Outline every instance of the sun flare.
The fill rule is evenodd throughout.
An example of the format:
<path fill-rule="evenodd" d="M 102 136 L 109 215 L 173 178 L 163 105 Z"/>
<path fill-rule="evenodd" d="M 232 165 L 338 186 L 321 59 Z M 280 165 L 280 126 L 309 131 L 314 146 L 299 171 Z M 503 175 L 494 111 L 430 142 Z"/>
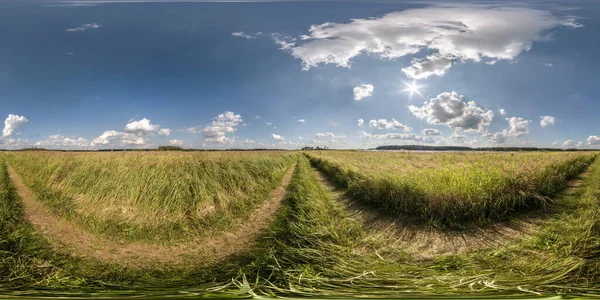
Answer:
<path fill-rule="evenodd" d="M 416 84 L 416 81 L 411 82 L 413 83 L 404 82 L 404 84 L 408 87 L 402 91 L 410 93 L 409 94 L 409 98 L 411 98 L 415 93 L 419 95 L 419 96 L 423 96 L 422 95 L 419 90 L 422 86 Z"/>

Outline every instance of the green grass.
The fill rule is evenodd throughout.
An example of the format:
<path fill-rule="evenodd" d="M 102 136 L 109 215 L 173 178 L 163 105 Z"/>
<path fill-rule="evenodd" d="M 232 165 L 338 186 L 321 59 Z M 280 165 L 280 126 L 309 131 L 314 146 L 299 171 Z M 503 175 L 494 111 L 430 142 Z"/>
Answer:
<path fill-rule="evenodd" d="M 533 207 L 545 207 L 552 202 L 552 196 L 564 188 L 568 180 L 579 175 L 589 164 L 596 154 L 563 153 L 411 153 L 327 151 L 307 154 L 314 165 L 323 171 L 339 185 L 348 189 L 349 194 L 355 199 L 378 206 L 382 209 L 406 216 L 416 217 L 435 226 L 459 226 L 466 221 L 477 221 L 481 223 L 504 218 L 514 212 Z"/>
<path fill-rule="evenodd" d="M 431 260 L 417 260 L 403 249 L 388 248 L 389 241 L 376 237 L 341 203 L 337 202 L 317 180 L 309 160 L 300 156 L 283 205 L 275 222 L 257 241 L 252 250 L 215 265 L 199 268 L 191 265 L 176 269 L 165 266 L 143 272 L 76 258 L 52 250 L 22 217 L 22 210 L 2 164 L 0 175 L 0 230 L 2 245 L 0 256 L 0 289 L 25 290 L 41 293 L 45 290 L 79 293 L 102 292 L 108 294 L 180 295 L 179 290 L 204 295 L 247 296 L 273 293 L 288 296 L 377 296 L 382 297 L 405 296 L 500 296 L 539 293 L 548 296 L 560 294 L 600 295 L 600 160 L 595 161 L 581 187 L 574 193 L 560 193 L 554 197 L 555 203 L 545 211 L 545 220 L 537 230 L 522 239 L 510 240 L 505 246 L 486 248 L 456 255 L 440 256 Z"/>
<path fill-rule="evenodd" d="M 45 152 L 20 152 L 6 154 L 8 162 L 19 174 L 38 200 L 44 203 L 55 215 L 74 220 L 91 231 L 110 237 L 117 237 L 129 240 L 153 240 L 158 241 L 173 240 L 201 234 L 209 229 L 222 230 L 239 225 L 240 218 L 245 217 L 264 200 L 269 198 L 271 191 L 280 184 L 281 179 L 294 159 L 294 155 L 281 152 L 257 153 L 232 152 L 222 153 L 193 153 L 171 152 L 147 153 L 142 152 L 126 153 L 67 153 Z"/>

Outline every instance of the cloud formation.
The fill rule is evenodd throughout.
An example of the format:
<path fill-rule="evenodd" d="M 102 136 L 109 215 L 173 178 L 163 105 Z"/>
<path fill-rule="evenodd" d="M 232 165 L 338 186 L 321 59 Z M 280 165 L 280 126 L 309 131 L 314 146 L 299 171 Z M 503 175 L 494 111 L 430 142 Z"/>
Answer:
<path fill-rule="evenodd" d="M 479 132 L 489 125 L 494 116 L 493 110 L 485 110 L 477 106 L 474 101 L 463 101 L 463 95 L 454 92 L 445 92 L 440 94 L 435 98 L 426 101 L 422 107 L 411 105 L 408 108 L 415 116 L 421 119 L 425 119 L 430 124 L 445 125 L 451 128 L 455 128 L 464 130 L 468 132 Z"/>
<path fill-rule="evenodd" d="M 507 134 L 515 137 L 519 137 L 521 136 L 529 133 L 529 125 L 531 122 L 530 120 L 526 120 L 520 117 L 513 117 L 509 118 L 505 118 L 509 123 L 510 128 L 507 133 Z"/>
<path fill-rule="evenodd" d="M 237 130 L 237 126 L 243 121 L 241 115 L 234 113 L 230 111 L 226 111 L 223 113 L 218 115 L 217 117 L 213 118 L 213 122 L 208 126 L 202 129 L 202 133 L 204 138 L 204 142 L 211 143 L 216 143 L 218 144 L 234 142 L 234 139 L 226 136 L 228 134 L 233 133 Z"/>
<path fill-rule="evenodd" d="M 286 139 L 284 137 L 276 134 L 273 134 L 271 135 L 273 139 L 283 141 Z"/>
<path fill-rule="evenodd" d="M 20 116 L 12 114 L 9 114 L 4 123 L 5 125 L 3 129 L 3 133 L 2 137 L 5 138 L 12 135 L 14 131 L 18 129 L 21 126 L 29 121 L 25 116 Z"/>
<path fill-rule="evenodd" d="M 256 39 L 256 37 L 245 33 L 243 32 L 234 32 L 231 34 L 232 36 L 241 37 L 247 39 Z"/>
<path fill-rule="evenodd" d="M 354 100 L 358 101 L 366 97 L 370 97 L 372 94 L 374 90 L 374 86 L 370 84 L 360 84 L 362 85 L 353 88 Z"/>
<path fill-rule="evenodd" d="M 141 134 L 147 134 L 155 132 L 159 130 L 160 126 L 158 125 L 153 125 L 149 119 L 144 118 L 138 121 L 133 121 L 125 125 L 124 131 L 128 133 Z"/>
<path fill-rule="evenodd" d="M 429 53 L 426 57 L 413 60 L 412 65 L 403 69 L 407 76 L 417 79 L 433 75 L 441 75 L 457 61 L 469 61 L 478 62 L 486 60 L 512 60 L 521 53 L 532 48 L 533 42 L 548 40 L 546 31 L 561 26 L 574 28 L 581 27 L 573 16 L 559 17 L 546 10 L 522 7 L 504 8 L 488 6 L 470 6 L 448 7 L 435 6 L 420 9 L 411 9 L 387 14 L 381 17 L 362 19 L 354 19 L 348 23 L 337 23 L 329 22 L 311 26 L 307 35 L 300 36 L 300 42 L 287 48 L 295 58 L 301 59 L 304 71 L 322 64 L 332 64 L 342 67 L 350 68 L 352 59 L 362 54 L 370 54 L 389 59 L 397 58 L 422 52 Z"/>
<path fill-rule="evenodd" d="M 69 137 L 61 135 L 51 135 L 45 140 L 41 140 L 35 143 L 34 146 L 41 147 L 51 149 L 86 149 L 90 144 L 87 139 L 80 137 Z"/>
<path fill-rule="evenodd" d="M 555 125 L 555 117 L 551 116 L 541 116 L 540 119 L 540 123 L 541 127 L 545 127 L 551 125 Z"/>
<path fill-rule="evenodd" d="M 84 24 L 78 27 L 66 29 L 67 32 L 81 32 L 90 29 L 96 29 L 101 27 L 103 25 L 96 23 L 90 23 L 88 24 Z"/>
<path fill-rule="evenodd" d="M 370 120 L 369 123 L 369 127 L 374 128 L 379 130 L 390 129 L 401 129 L 405 131 L 405 132 L 409 132 L 413 130 L 414 129 L 410 127 L 406 125 L 405 125 L 394 119 L 388 122 L 387 119 L 378 119 L 376 120 Z"/>

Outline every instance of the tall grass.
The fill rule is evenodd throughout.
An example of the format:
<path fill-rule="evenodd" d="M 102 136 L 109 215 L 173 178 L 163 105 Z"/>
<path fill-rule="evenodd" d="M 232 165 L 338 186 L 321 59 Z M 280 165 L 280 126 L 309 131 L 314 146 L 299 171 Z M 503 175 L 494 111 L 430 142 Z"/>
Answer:
<path fill-rule="evenodd" d="M 417 217 L 436 226 L 455 226 L 464 221 L 474 221 L 484 222 L 505 217 L 514 211 L 529 207 L 544 207 L 552 202 L 551 197 L 566 186 L 568 180 L 573 178 L 583 171 L 592 161 L 594 154 L 566 153 L 410 153 L 353 152 L 328 151 L 308 154 L 312 163 L 332 178 L 335 182 L 348 189 L 349 194 L 354 198 L 369 203 L 373 203 L 385 209 L 397 213 Z"/>
<path fill-rule="evenodd" d="M 248 216 L 255 207 L 270 196 L 270 192 L 280 184 L 280 180 L 293 161 L 295 156 L 283 152 L 253 153 L 241 152 L 213 153 L 193 153 L 171 152 L 149 153 L 62 153 L 40 151 L 12 153 L 6 155 L 8 161 L 38 198 L 57 215 L 74 219 L 97 232 L 133 239 L 168 240 L 191 234 L 202 233 L 203 229 L 225 229 L 241 217 Z"/>

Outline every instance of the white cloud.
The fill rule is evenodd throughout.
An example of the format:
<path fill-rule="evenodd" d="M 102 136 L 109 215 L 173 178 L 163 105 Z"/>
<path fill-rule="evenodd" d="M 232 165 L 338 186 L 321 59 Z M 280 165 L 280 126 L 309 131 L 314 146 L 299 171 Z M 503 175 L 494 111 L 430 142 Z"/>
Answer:
<path fill-rule="evenodd" d="M 496 144 L 501 144 L 505 143 L 508 138 L 507 131 L 505 130 L 501 132 L 491 133 L 487 133 L 483 135 L 481 137 L 488 138 L 494 142 Z"/>
<path fill-rule="evenodd" d="M 449 137 L 449 141 L 450 140 L 457 143 L 464 143 L 467 139 L 468 138 L 457 130 L 455 130 L 453 134 Z"/>
<path fill-rule="evenodd" d="M 260 119 L 262 117 L 258 116 L 255 116 L 256 119 Z"/>
<path fill-rule="evenodd" d="M 161 128 L 158 132 L 159 135 L 162 136 L 169 136 L 172 131 L 171 129 L 167 128 Z"/>
<path fill-rule="evenodd" d="M 241 37 L 247 39 L 256 39 L 256 37 L 245 33 L 243 32 L 234 32 L 231 34 L 232 36 Z"/>
<path fill-rule="evenodd" d="M 8 138 L 4 139 L 0 139 L 0 146 L 1 144 L 3 149 L 21 149 L 23 148 L 32 146 L 31 142 L 28 140 L 23 139 L 19 138 L 16 139 L 12 138 Z"/>
<path fill-rule="evenodd" d="M 305 139 L 301 136 L 298 136 L 299 141 L 300 140 L 301 140 Z"/>
<path fill-rule="evenodd" d="M 281 136 L 276 134 L 273 134 L 271 135 L 273 139 L 283 141 L 285 140 L 285 138 Z"/>
<path fill-rule="evenodd" d="M 33 145 L 40 147 L 51 149 L 83 149 L 87 148 L 90 144 L 87 139 L 80 137 L 68 137 L 61 135 L 51 135 L 45 140 L 40 140 Z"/>
<path fill-rule="evenodd" d="M 298 119 L 300 120 L 296 120 L 301 123 L 305 123 L 307 121 L 304 119 Z"/>
<path fill-rule="evenodd" d="M 545 127 L 551 125 L 555 125 L 555 117 L 551 116 L 541 116 L 540 119 L 541 119 L 540 122 L 541 127 Z"/>
<path fill-rule="evenodd" d="M 553 64 L 549 63 L 543 63 L 544 66 L 549 67 L 553 67 Z"/>
<path fill-rule="evenodd" d="M 374 90 L 374 86 L 370 84 L 362 84 L 359 86 L 357 86 L 353 88 L 354 100 L 360 100 L 366 97 L 371 97 Z"/>
<path fill-rule="evenodd" d="M 158 130 L 159 130 L 160 126 L 158 125 L 152 125 L 150 120 L 145 118 L 141 119 L 143 120 L 136 121 L 126 124 L 124 131 L 128 133 L 141 134 L 147 134 L 152 133 Z"/>
<path fill-rule="evenodd" d="M 417 118 L 426 119 L 429 124 L 442 124 L 452 128 L 456 128 L 471 132 L 475 131 L 479 132 L 489 125 L 493 118 L 494 114 L 492 110 L 485 110 L 477 106 L 474 101 L 464 102 L 462 96 L 453 91 L 441 93 L 437 97 L 425 102 L 423 107 L 418 107 L 410 104 L 409 109 Z"/>
<path fill-rule="evenodd" d="M 418 135 L 413 134 L 415 133 L 393 133 L 377 134 L 373 134 L 363 131 L 359 131 L 359 137 L 369 139 L 390 139 L 410 141 L 421 142 L 432 143 L 436 141 L 431 137 L 425 137 Z"/>
<path fill-rule="evenodd" d="M 589 136 L 586 140 L 589 146 L 590 145 L 600 145 L 600 137 L 599 137 L 595 135 L 591 135 L 593 136 Z"/>
<path fill-rule="evenodd" d="M 175 139 L 171 139 L 170 141 L 169 139 L 169 144 L 172 146 L 181 146 L 185 143 L 181 140 Z"/>
<path fill-rule="evenodd" d="M 84 31 L 88 29 L 96 29 L 101 27 L 103 25 L 96 23 L 91 23 L 87 24 L 84 24 L 78 27 L 66 29 L 67 32 L 79 32 Z"/>
<path fill-rule="evenodd" d="M 518 117 L 510 117 L 512 118 L 507 118 L 505 119 L 509 122 L 510 128 L 507 133 L 507 134 L 512 136 L 519 137 L 525 134 L 529 134 L 529 125 L 531 122 L 530 120 L 526 120 L 522 118 Z"/>
<path fill-rule="evenodd" d="M 387 119 L 378 119 L 376 120 L 370 120 L 369 123 L 369 127 L 375 128 L 379 130 L 388 129 L 402 129 L 406 132 L 410 132 L 414 129 L 410 127 L 406 125 L 405 125 L 394 119 L 388 122 Z"/>
<path fill-rule="evenodd" d="M 5 120 L 4 124 L 3 133 L 2 137 L 5 138 L 13 134 L 13 132 L 19 128 L 22 125 L 28 122 L 29 120 L 25 117 L 12 114 L 9 114 Z"/>
<path fill-rule="evenodd" d="M 442 132 L 436 129 L 423 129 L 422 132 L 423 135 L 428 136 L 440 136 Z"/>
<path fill-rule="evenodd" d="M 474 6 L 444 7 L 436 6 L 418 9 L 411 9 L 387 14 L 381 17 L 361 19 L 354 19 L 348 23 L 338 23 L 328 22 L 310 27 L 308 35 L 299 37 L 302 42 L 287 49 L 294 57 L 301 60 L 304 71 L 324 63 L 350 68 L 352 58 L 364 54 L 371 54 L 390 59 L 418 53 L 422 51 L 428 53 L 427 58 L 414 60 L 412 67 L 404 68 L 406 74 L 415 78 L 423 78 L 432 74 L 441 75 L 451 66 L 453 61 L 467 61 L 479 62 L 483 59 L 500 60 L 498 59 L 512 60 L 521 53 L 532 48 L 533 42 L 548 40 L 546 31 L 559 26 L 580 27 L 573 16 L 558 17 L 547 11 L 538 9 L 522 7 L 505 8 L 478 5 Z"/>
<path fill-rule="evenodd" d="M 139 146 L 147 144 L 147 137 L 144 135 L 138 135 L 131 133 L 123 132 L 119 132 L 112 130 L 104 131 L 103 134 L 93 140 L 90 146 L 106 146 L 110 145 L 131 146 Z"/>
<path fill-rule="evenodd" d="M 364 125 L 364 121 L 361 117 L 361 119 L 358 119 L 357 123 L 359 127 L 362 127 Z"/>
<path fill-rule="evenodd" d="M 408 77 L 415 79 L 421 79 L 426 78 L 432 75 L 436 75 L 441 76 L 451 67 L 453 63 L 453 59 L 449 56 L 443 56 L 438 54 L 427 56 L 426 59 L 412 59 L 412 65 L 401 69 Z"/>
<path fill-rule="evenodd" d="M 563 146 L 567 147 L 571 147 L 575 145 L 575 142 L 574 141 L 569 139 L 570 140 L 567 140 L 563 142 Z"/>
<path fill-rule="evenodd" d="M 498 110 L 498 111 L 500 115 L 504 116 L 505 114 L 506 116 L 506 112 L 505 109 L 501 108 Z"/>
<path fill-rule="evenodd" d="M 196 134 L 201 132 L 201 129 L 197 127 L 191 127 L 184 130 L 187 131 L 187 132 L 192 134 Z"/>
<path fill-rule="evenodd" d="M 271 122 L 266 122 L 265 124 L 269 126 L 273 125 L 272 124 Z"/>
<path fill-rule="evenodd" d="M 226 136 L 226 135 L 234 132 L 238 129 L 235 128 L 243 121 L 240 115 L 234 113 L 230 111 L 227 111 L 214 118 L 212 124 L 202 129 L 202 133 L 204 137 L 204 142 L 211 143 L 216 143 L 220 144 L 225 143 L 229 143 L 234 141 L 234 139 Z"/>

